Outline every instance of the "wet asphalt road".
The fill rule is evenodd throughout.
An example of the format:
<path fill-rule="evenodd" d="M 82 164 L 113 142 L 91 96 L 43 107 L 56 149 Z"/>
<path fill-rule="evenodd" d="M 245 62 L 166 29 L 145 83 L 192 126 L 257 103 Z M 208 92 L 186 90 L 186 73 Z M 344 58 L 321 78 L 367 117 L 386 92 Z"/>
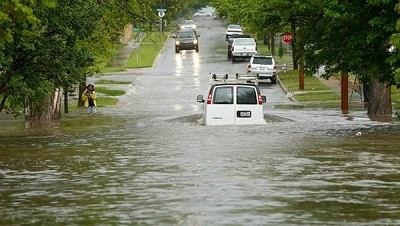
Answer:
<path fill-rule="evenodd" d="M 353 112 L 351 118 L 342 116 L 337 110 L 282 110 L 274 108 L 274 104 L 291 104 L 277 84 L 262 86 L 262 92 L 269 99 L 264 109 L 270 117 L 266 126 L 225 126 L 213 127 L 201 126 L 197 122 L 201 113 L 201 105 L 196 102 L 196 94 L 205 94 L 209 81 L 209 73 L 228 73 L 245 72 L 246 63 L 232 63 L 227 60 L 223 34 L 224 28 L 220 21 L 203 20 L 198 22 L 200 37 L 200 52 L 186 51 L 175 55 L 173 39 L 169 40 L 154 68 L 134 70 L 101 78 L 133 81 L 133 85 L 115 85 L 128 91 L 116 108 L 101 109 L 96 117 L 67 118 L 61 127 L 47 131 L 0 132 L 0 225 L 16 225 L 20 224 L 45 225 L 65 224 L 72 225 L 400 225 L 400 219 L 400 145 L 398 124 L 382 124 L 370 122 L 364 112 Z"/>
<path fill-rule="evenodd" d="M 246 67 L 248 62 L 240 62 L 232 63 L 227 58 L 227 50 L 224 33 L 226 28 L 220 20 L 214 20 L 210 18 L 199 18 L 196 20 L 199 37 L 199 47 L 200 51 L 198 53 L 193 50 L 185 50 L 176 55 L 174 48 L 175 40 L 171 38 L 168 40 L 164 50 L 163 50 L 153 68 L 135 70 L 125 73 L 130 74 L 135 73 L 136 77 L 111 76 L 110 79 L 133 79 L 135 85 L 128 90 L 128 95 L 122 99 L 121 111 L 132 111 L 124 103 L 131 102 L 133 97 L 139 97 L 134 101 L 139 101 L 144 99 L 151 100 L 145 107 L 141 105 L 137 107 L 137 111 L 143 111 L 146 115 L 150 114 L 163 112 L 168 116 L 176 115 L 181 116 L 196 113 L 201 113 L 200 109 L 200 105 L 196 103 L 196 96 L 200 94 L 205 96 L 210 83 L 209 78 L 210 73 L 225 74 L 227 73 L 234 78 L 235 73 L 246 73 Z M 268 103 L 265 105 L 265 109 L 272 109 L 275 104 L 291 103 L 279 86 L 270 84 L 267 79 L 265 83 L 260 84 L 262 94 L 267 96 Z"/>

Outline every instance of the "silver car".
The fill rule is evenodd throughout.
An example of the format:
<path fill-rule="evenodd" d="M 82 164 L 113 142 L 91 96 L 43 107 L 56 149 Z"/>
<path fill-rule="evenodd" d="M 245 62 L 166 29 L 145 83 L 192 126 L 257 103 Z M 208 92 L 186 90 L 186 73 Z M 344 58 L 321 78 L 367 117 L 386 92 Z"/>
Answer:
<path fill-rule="evenodd" d="M 248 66 L 248 72 L 255 74 L 257 74 L 259 80 L 268 79 L 274 84 L 276 84 L 277 80 L 277 74 L 276 65 L 273 57 L 271 56 L 266 56 L 257 54 L 257 55 L 252 56 L 250 60 L 250 64 Z"/>

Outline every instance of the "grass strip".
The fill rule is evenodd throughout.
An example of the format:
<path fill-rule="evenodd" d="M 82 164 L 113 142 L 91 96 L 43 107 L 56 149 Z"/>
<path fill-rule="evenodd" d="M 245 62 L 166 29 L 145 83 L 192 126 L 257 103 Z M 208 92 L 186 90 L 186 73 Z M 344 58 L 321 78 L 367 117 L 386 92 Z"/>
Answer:
<path fill-rule="evenodd" d="M 305 76 L 305 90 L 299 90 L 299 85 L 298 72 L 297 70 L 293 70 L 286 73 L 280 73 L 279 77 L 284 86 L 292 93 L 294 98 L 306 106 L 310 106 L 314 107 L 314 102 L 318 102 L 318 106 L 329 106 L 336 105 L 336 102 L 340 102 L 340 96 L 336 94 L 333 90 L 326 86 L 317 78 L 313 76 Z M 322 102 L 333 102 L 326 105 Z M 305 103 L 309 101 L 311 103 Z"/>
<path fill-rule="evenodd" d="M 392 95 L 392 100 L 393 108 L 397 110 L 400 110 L 400 91 L 396 86 L 392 86 L 392 91 L 391 89 Z"/>
<path fill-rule="evenodd" d="M 285 73 L 279 73 L 279 77 L 282 82 L 285 86 L 291 92 L 300 91 L 299 88 L 299 74 L 298 70 L 292 70 Z M 313 91 L 332 90 L 326 86 L 317 78 L 313 76 L 305 76 L 305 87 L 304 91 Z"/>
<path fill-rule="evenodd" d="M 288 65 L 292 64 L 292 56 L 290 52 L 288 52 L 285 50 L 283 55 L 280 58 L 278 55 L 274 56 L 275 63 L 279 66 L 284 64 Z M 259 54 L 266 55 L 270 55 L 272 54 L 270 50 L 268 48 L 263 42 L 263 40 L 257 40 L 257 51 Z M 277 55 L 279 51 L 279 43 L 275 43 L 275 49 Z"/>
<path fill-rule="evenodd" d="M 99 93 L 105 94 L 107 96 L 120 96 L 125 94 L 126 92 L 122 90 L 112 90 L 105 87 L 96 87 L 96 92 Z M 102 97 L 98 99 L 104 98 Z"/>
<path fill-rule="evenodd" d="M 120 85 L 127 84 L 132 84 L 132 82 L 130 81 L 121 81 L 111 80 L 102 79 L 98 80 L 94 83 L 97 84 L 122 84 Z"/>
<path fill-rule="evenodd" d="M 114 105 L 117 105 L 119 101 L 117 98 L 111 97 L 98 97 L 96 101 L 98 107 L 102 107 Z"/>
<path fill-rule="evenodd" d="M 161 34 L 157 32 L 151 32 L 153 33 L 148 33 L 142 42 L 139 48 L 133 51 L 128 60 L 126 66 L 128 68 L 138 68 L 151 67 L 153 64 L 155 59 L 163 47 L 165 42 L 166 41 L 168 36 L 165 34 Z"/>

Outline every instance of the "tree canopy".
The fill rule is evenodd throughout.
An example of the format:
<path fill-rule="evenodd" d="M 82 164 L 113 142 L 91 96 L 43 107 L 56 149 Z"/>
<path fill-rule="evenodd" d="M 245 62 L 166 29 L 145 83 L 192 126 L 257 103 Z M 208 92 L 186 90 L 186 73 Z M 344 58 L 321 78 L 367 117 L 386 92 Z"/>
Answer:
<path fill-rule="evenodd" d="M 238 0 L 234 2 L 226 0 L 213 0 L 212 4 L 222 14 L 228 17 L 231 22 L 239 22 L 249 27 L 253 27 L 264 32 L 269 31 L 292 31 L 294 38 L 293 45 L 294 65 L 299 61 L 311 75 L 321 66 L 325 66 L 327 71 L 326 78 L 335 73 L 345 71 L 357 76 L 366 84 L 375 81 L 386 83 L 386 87 L 394 84 L 400 87 L 400 53 L 393 48 L 392 44 L 398 48 L 400 47 L 400 36 L 396 28 L 400 28 L 399 16 L 398 11 L 400 7 L 397 0 L 356 0 L 352 1 L 344 0 L 318 0 L 314 1 L 308 0 L 303 1 L 293 0 Z M 391 110 L 391 105 L 385 107 Z M 385 96 L 390 99 L 390 94 Z M 375 105 L 378 109 L 380 106 Z"/>
<path fill-rule="evenodd" d="M 193 1 L 177 0 L 165 1 L 164 6 L 160 0 L 70 0 L 66 1 L 56 0 L 1 0 L 0 5 L 0 113 L 8 101 L 9 106 L 14 112 L 33 111 L 40 111 L 37 106 L 43 105 L 43 99 L 51 97 L 51 93 L 62 87 L 69 87 L 84 80 L 87 75 L 93 73 L 95 63 L 101 60 L 105 55 L 109 54 L 113 46 L 118 45 L 120 37 L 125 26 L 129 23 L 138 26 L 153 27 L 157 21 L 156 8 L 161 7 L 166 7 L 168 11 L 168 17 L 172 18 L 187 7 L 199 7 L 199 1 Z M 31 107 L 33 103 L 37 103 L 35 109 Z"/>

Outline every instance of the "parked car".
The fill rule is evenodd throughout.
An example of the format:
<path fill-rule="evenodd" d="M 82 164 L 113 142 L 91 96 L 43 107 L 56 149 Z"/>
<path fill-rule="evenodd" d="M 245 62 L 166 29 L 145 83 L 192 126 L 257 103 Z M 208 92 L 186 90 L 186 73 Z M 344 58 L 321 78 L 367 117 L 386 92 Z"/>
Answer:
<path fill-rule="evenodd" d="M 197 27 L 193 20 L 183 20 L 179 27 L 182 30 L 187 29 L 191 29 L 195 30 Z"/>
<path fill-rule="evenodd" d="M 228 41 L 229 37 L 234 34 L 243 34 L 243 31 L 240 25 L 232 24 L 230 26 L 229 24 L 225 33 L 226 35 L 226 41 Z"/>
<path fill-rule="evenodd" d="M 274 84 L 276 84 L 277 78 L 277 74 L 276 65 L 273 56 L 269 56 L 259 55 L 258 54 L 251 57 L 250 62 L 248 66 L 248 72 L 252 73 L 257 75 L 259 80 L 268 79 Z"/>
<path fill-rule="evenodd" d="M 212 13 L 210 12 L 198 11 L 200 12 L 196 12 L 194 15 L 194 17 L 211 17 L 212 15 Z"/>
<path fill-rule="evenodd" d="M 190 29 L 186 29 L 184 30 L 179 30 L 174 37 L 175 39 L 175 52 L 179 54 L 180 50 L 196 50 L 197 53 L 199 51 L 198 38 L 201 36 L 197 34 L 194 30 Z"/>
<path fill-rule="evenodd" d="M 251 38 L 251 36 L 246 34 L 235 34 L 231 35 L 228 39 L 227 44 L 227 55 L 228 59 L 230 59 L 232 54 L 231 50 L 233 41 L 237 38 Z"/>
<path fill-rule="evenodd" d="M 257 46 L 256 41 L 252 38 L 237 38 L 233 41 L 231 49 L 232 55 L 232 62 L 235 62 L 238 58 L 247 59 L 251 58 L 253 55 L 257 54 Z"/>
<path fill-rule="evenodd" d="M 197 102 L 204 103 L 204 109 L 203 118 L 206 125 L 238 125 L 261 124 L 265 124 L 266 122 L 264 118 L 263 108 L 263 104 L 266 101 L 265 96 L 261 96 L 260 90 L 256 85 L 244 83 L 221 83 L 219 84 L 212 84 L 208 90 L 207 99 L 206 101 L 202 95 L 197 96 Z"/>

